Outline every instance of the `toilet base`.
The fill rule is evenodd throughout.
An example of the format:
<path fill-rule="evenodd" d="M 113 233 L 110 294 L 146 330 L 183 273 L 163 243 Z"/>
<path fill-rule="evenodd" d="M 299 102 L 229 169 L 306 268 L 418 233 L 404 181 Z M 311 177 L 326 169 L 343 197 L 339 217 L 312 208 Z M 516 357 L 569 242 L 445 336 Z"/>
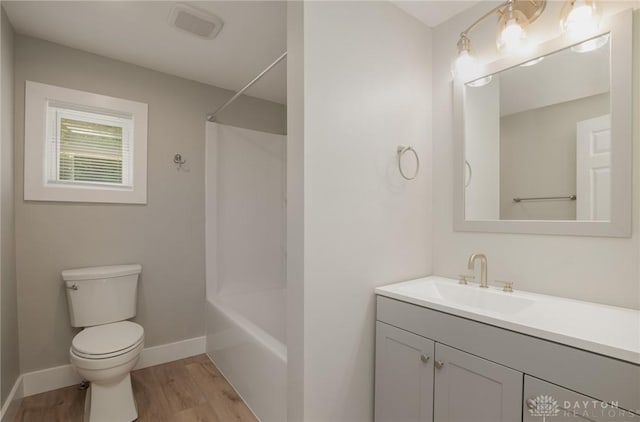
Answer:
<path fill-rule="evenodd" d="M 84 418 L 84 422 L 131 422 L 137 419 L 138 415 L 132 389 L 130 374 L 128 373 L 122 379 L 114 383 L 100 384 L 92 382 L 89 388 L 85 399 Z"/>

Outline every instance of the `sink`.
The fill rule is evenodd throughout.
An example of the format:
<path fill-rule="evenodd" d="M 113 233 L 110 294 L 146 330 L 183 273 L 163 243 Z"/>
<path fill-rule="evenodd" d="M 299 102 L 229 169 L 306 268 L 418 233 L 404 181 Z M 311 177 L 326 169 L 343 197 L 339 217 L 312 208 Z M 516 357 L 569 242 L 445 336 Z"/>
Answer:
<path fill-rule="evenodd" d="M 492 313 L 505 314 L 513 314 L 521 311 L 531 306 L 536 302 L 532 299 L 519 296 L 517 293 L 506 293 L 497 288 L 490 287 L 485 289 L 473 284 L 465 285 L 455 284 L 449 281 L 444 281 L 436 279 L 432 279 L 418 284 L 408 284 L 398 289 L 407 294 L 411 294 L 422 298 L 440 301 L 466 307 L 474 308 Z"/>
<path fill-rule="evenodd" d="M 503 292 L 500 287 L 481 288 L 475 283 L 461 285 L 455 280 L 438 276 L 428 277 L 379 287 L 374 290 L 378 295 L 466 318 L 597 353 L 640 364 L 640 310 L 630 309 L 516 290 L 512 292 Z"/>

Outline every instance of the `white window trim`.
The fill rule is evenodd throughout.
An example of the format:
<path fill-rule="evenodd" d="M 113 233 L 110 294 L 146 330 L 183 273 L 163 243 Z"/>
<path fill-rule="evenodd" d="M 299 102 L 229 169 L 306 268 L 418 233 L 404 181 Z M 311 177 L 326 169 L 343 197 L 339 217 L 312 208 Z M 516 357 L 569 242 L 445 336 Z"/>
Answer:
<path fill-rule="evenodd" d="M 24 199 L 38 201 L 146 204 L 147 176 L 147 127 L 148 105 L 143 103 L 29 81 L 27 80 L 25 102 L 25 147 L 24 170 Z M 48 183 L 48 167 L 46 150 L 47 146 L 48 106 L 50 101 L 54 107 L 64 103 L 76 108 L 92 110 L 104 110 L 106 114 L 131 116 L 132 120 L 131 130 L 133 141 L 131 147 L 133 170 L 131 174 L 131 187 L 91 184 Z"/>

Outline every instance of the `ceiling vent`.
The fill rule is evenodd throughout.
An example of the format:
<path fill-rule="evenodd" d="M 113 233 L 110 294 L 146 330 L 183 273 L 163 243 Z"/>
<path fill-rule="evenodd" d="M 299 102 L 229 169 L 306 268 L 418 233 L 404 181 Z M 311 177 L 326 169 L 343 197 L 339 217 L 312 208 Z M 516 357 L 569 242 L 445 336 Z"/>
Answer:
<path fill-rule="evenodd" d="M 205 39 L 211 39 L 215 38 L 222 28 L 224 23 L 219 17 L 199 10 L 184 4 L 177 4 L 172 10 L 169 16 L 169 20 L 170 24 L 180 30 Z"/>

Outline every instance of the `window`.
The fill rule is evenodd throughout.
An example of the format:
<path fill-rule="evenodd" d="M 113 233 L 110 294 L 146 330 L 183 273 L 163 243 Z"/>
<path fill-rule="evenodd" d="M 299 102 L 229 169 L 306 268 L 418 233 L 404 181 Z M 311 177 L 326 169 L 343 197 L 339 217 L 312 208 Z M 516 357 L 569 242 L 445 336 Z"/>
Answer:
<path fill-rule="evenodd" d="M 146 203 L 146 156 L 147 108 L 146 104 L 32 82 L 27 82 L 27 89 L 25 113 L 25 200 L 134 203 Z"/>
<path fill-rule="evenodd" d="M 113 117 L 101 114 L 77 111 L 49 105 L 48 109 L 50 137 L 48 143 L 47 157 L 48 183 L 86 184 L 85 185 L 97 184 L 116 187 L 131 187 L 130 123 L 130 119 Z"/>

